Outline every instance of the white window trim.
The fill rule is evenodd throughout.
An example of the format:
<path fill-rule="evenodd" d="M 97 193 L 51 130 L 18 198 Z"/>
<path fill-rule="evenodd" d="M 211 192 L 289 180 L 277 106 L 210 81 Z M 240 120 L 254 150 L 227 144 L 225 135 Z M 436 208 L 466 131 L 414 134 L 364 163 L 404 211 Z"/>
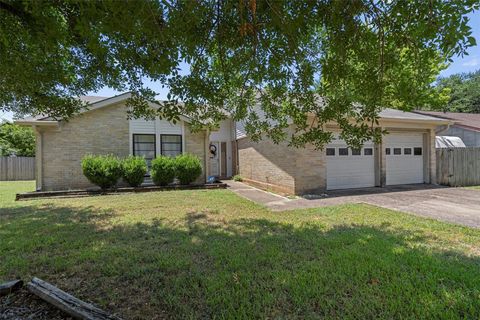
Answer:
<path fill-rule="evenodd" d="M 154 131 L 150 132 L 137 132 L 132 129 L 131 123 L 132 119 L 129 120 L 129 155 L 133 155 L 133 134 L 155 134 L 156 140 L 156 144 L 155 148 L 156 156 L 161 155 L 161 134 L 169 135 L 171 133 L 165 133 L 161 131 L 160 120 L 158 117 L 154 120 L 155 122 L 155 127 Z M 186 147 L 185 138 L 185 121 L 182 120 L 178 123 L 181 129 L 182 145 L 182 153 L 185 153 L 185 145 Z"/>

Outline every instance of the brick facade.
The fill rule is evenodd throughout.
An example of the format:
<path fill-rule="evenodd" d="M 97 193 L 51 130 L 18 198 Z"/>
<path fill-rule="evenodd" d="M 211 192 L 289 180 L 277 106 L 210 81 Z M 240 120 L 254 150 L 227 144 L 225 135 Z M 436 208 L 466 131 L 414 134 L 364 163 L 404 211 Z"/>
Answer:
<path fill-rule="evenodd" d="M 206 139 L 206 131 L 192 132 L 191 131 L 188 125 L 185 125 L 185 152 L 188 153 L 193 154 L 200 158 L 202 165 L 202 175 L 193 183 L 205 183 L 206 179 L 205 172 L 206 161 L 205 154 L 206 147 L 205 143 Z"/>
<path fill-rule="evenodd" d="M 113 105 L 96 110 L 93 110 L 73 117 L 67 122 L 61 122 L 59 129 L 55 128 L 44 129 L 40 132 L 42 145 L 41 150 L 42 155 L 41 168 L 42 183 L 41 187 L 43 191 L 54 190 L 88 188 L 93 186 L 83 175 L 81 167 L 81 161 L 85 154 L 112 154 L 122 157 L 129 155 L 129 127 L 125 105 Z"/>
<path fill-rule="evenodd" d="M 242 177 L 267 184 L 279 186 L 283 192 L 298 194 L 315 193 L 321 192 L 325 190 L 326 182 L 326 161 L 324 153 L 309 146 L 300 149 L 289 147 L 286 143 L 274 144 L 272 141 L 265 139 L 259 142 L 254 142 L 247 138 L 238 140 L 239 173 Z"/>

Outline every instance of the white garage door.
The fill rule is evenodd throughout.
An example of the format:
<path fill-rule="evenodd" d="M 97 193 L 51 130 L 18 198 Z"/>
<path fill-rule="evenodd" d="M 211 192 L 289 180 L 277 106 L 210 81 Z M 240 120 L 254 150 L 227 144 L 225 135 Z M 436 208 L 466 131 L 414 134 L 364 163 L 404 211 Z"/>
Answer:
<path fill-rule="evenodd" d="M 373 143 L 365 144 L 363 148 L 356 150 L 349 148 L 342 140 L 336 140 L 335 143 L 329 144 L 326 149 L 327 169 L 327 190 L 369 187 L 375 186 L 375 182 L 374 147 Z"/>
<path fill-rule="evenodd" d="M 390 133 L 385 137 L 386 147 L 384 151 L 386 154 L 386 185 L 411 184 L 424 183 L 424 158 L 423 137 L 423 133 Z"/>

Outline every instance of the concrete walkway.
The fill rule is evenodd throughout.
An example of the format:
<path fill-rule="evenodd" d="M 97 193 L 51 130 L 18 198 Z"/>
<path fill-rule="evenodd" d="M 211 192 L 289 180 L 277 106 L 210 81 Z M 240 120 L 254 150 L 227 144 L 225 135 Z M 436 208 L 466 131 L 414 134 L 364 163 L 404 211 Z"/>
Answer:
<path fill-rule="evenodd" d="M 351 203 L 364 203 L 413 214 L 472 227 L 480 228 L 480 191 L 461 188 L 451 188 L 427 185 L 408 185 L 383 188 L 370 188 L 330 191 L 320 199 L 309 199 L 301 198 L 291 199 L 255 188 L 239 182 L 225 181 L 229 185 L 229 189 L 243 197 L 277 211 L 321 207 Z"/>
<path fill-rule="evenodd" d="M 268 207 L 273 209 L 275 206 L 280 205 L 280 206 L 287 202 L 292 200 L 282 196 L 259 189 L 240 182 L 236 182 L 232 180 L 222 181 L 228 184 L 228 189 L 247 199 L 257 203 Z"/>

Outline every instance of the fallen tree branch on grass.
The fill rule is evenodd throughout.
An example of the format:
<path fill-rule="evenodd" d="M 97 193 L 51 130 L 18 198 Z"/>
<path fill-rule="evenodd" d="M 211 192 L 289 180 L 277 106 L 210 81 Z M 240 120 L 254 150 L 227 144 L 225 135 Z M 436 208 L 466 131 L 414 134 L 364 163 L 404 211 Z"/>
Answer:
<path fill-rule="evenodd" d="M 42 280 L 34 277 L 27 285 L 28 290 L 42 299 L 60 309 L 76 319 L 89 320 L 120 320 L 120 318 L 109 314 L 106 312 L 69 294 Z"/>

